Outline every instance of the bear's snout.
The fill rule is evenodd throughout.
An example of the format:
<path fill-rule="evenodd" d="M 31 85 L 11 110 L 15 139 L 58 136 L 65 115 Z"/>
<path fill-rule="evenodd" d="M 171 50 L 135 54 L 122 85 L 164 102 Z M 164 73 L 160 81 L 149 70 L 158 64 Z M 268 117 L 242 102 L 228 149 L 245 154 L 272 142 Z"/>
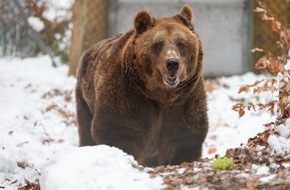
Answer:
<path fill-rule="evenodd" d="M 164 73 L 167 73 L 163 75 L 163 81 L 167 86 L 171 88 L 175 87 L 179 84 L 180 80 L 179 73 L 178 75 L 179 64 L 179 60 L 176 58 L 169 58 L 168 60 L 167 58 L 166 64 L 165 62 L 166 66 L 167 72 Z"/>
<path fill-rule="evenodd" d="M 166 67 L 170 74 L 173 75 L 174 75 L 179 68 L 179 60 L 176 58 L 171 58 L 167 60 L 166 63 Z"/>

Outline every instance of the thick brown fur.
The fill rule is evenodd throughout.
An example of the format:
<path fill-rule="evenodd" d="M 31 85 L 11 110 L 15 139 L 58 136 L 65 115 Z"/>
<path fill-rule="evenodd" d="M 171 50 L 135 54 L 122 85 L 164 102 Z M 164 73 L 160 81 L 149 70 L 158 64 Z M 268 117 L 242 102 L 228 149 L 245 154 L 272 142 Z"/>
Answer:
<path fill-rule="evenodd" d="M 141 11 L 136 15 L 133 28 L 125 34 L 101 41 L 85 52 L 81 60 L 78 72 L 76 91 L 77 117 L 79 128 L 80 146 L 104 144 L 117 147 L 134 156 L 139 163 L 148 166 L 175 164 L 197 160 L 201 157 L 203 143 L 208 130 L 207 106 L 202 73 L 203 61 L 203 50 L 200 40 L 191 23 L 192 13 L 190 6 L 184 6 L 179 14 L 168 18 L 155 19 L 147 11 Z"/>

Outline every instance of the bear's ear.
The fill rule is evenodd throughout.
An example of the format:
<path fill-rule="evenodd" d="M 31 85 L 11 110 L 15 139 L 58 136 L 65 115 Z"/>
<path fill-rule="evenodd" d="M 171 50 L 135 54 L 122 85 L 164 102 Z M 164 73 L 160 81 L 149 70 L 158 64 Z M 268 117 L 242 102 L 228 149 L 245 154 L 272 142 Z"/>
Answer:
<path fill-rule="evenodd" d="M 136 32 L 140 34 L 144 32 L 150 28 L 154 23 L 154 19 L 147 11 L 143 10 L 144 11 L 140 11 L 136 16 L 134 20 L 134 25 Z"/>
<path fill-rule="evenodd" d="M 193 12 L 190 6 L 188 5 L 184 5 L 181 10 L 179 14 L 183 17 L 185 18 L 189 21 L 191 21 L 193 17 Z"/>

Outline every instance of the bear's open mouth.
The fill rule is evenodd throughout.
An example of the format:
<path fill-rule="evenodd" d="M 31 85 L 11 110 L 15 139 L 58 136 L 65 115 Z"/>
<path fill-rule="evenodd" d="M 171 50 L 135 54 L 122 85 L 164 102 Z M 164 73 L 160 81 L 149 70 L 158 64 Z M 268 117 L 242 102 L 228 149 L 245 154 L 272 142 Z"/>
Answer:
<path fill-rule="evenodd" d="M 163 77 L 163 81 L 168 87 L 173 88 L 177 86 L 179 84 L 180 80 L 178 76 L 171 77 L 167 76 L 168 77 Z"/>

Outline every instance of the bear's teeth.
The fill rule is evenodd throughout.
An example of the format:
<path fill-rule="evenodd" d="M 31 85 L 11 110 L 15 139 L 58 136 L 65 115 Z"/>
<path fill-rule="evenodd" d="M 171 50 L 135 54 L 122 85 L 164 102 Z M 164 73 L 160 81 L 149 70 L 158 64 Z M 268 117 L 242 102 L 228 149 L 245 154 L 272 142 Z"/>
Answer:
<path fill-rule="evenodd" d="M 176 77 L 173 78 L 176 80 L 171 80 L 174 79 L 170 77 L 168 78 L 163 78 L 163 82 L 166 83 L 164 84 L 171 88 L 175 88 L 179 83 L 180 82 L 179 77 L 174 78 Z"/>

